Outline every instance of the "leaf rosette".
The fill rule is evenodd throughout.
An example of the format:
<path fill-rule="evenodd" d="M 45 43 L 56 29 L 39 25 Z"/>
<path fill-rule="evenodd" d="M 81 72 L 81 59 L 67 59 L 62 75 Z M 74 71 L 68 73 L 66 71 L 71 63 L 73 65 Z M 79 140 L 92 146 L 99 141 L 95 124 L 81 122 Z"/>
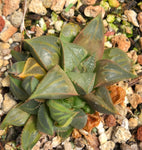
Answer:
<path fill-rule="evenodd" d="M 25 126 L 22 132 L 21 138 L 22 148 L 24 150 L 32 149 L 32 148 L 39 139 L 42 133 L 53 135 L 56 133 L 64 138 L 69 137 L 74 128 L 80 129 L 84 128 L 87 122 L 87 113 L 93 113 L 96 111 L 103 113 L 110 114 L 116 113 L 116 109 L 112 102 L 109 91 L 107 90 L 106 86 L 124 80 L 136 77 L 130 72 L 132 63 L 126 54 L 119 49 L 115 48 L 104 50 L 104 29 L 101 15 L 99 15 L 90 21 L 85 28 L 80 31 L 80 27 L 78 25 L 71 23 L 64 25 L 60 33 L 59 37 L 49 35 L 25 40 L 23 42 L 25 53 L 12 52 L 13 56 L 17 61 L 9 70 L 10 82 L 10 89 L 15 98 L 20 102 L 17 106 L 10 110 L 0 126 L 2 130 L 10 125 L 19 126 Z M 28 50 L 29 55 L 26 54 Z"/>

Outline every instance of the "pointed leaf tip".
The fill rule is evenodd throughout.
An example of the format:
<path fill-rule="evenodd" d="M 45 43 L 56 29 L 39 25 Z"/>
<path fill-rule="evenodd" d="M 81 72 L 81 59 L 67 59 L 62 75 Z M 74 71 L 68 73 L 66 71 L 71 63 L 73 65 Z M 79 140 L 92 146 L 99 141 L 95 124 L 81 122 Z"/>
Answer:
<path fill-rule="evenodd" d="M 91 54 L 95 53 L 96 59 L 97 60 L 101 59 L 103 55 L 104 49 L 104 28 L 102 19 L 101 14 L 99 15 L 89 22 L 86 26 L 78 35 L 73 42 L 74 43 L 79 45 L 83 47 L 87 50 L 88 50 L 89 54 Z"/>
<path fill-rule="evenodd" d="M 45 76 L 38 85 L 36 89 L 29 99 L 33 99 L 37 98 L 42 99 L 60 99 L 69 98 L 69 97 L 78 95 L 78 94 L 75 89 L 72 83 L 64 71 L 57 65 L 51 69 Z"/>

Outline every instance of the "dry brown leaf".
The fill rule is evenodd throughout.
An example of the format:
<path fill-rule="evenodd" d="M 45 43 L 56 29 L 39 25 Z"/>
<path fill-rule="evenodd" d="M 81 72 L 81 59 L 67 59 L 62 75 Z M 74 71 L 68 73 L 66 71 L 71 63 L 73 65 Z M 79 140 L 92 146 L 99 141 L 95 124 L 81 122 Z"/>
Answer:
<path fill-rule="evenodd" d="M 77 138 L 81 137 L 81 135 L 79 131 L 77 130 L 79 129 L 73 129 L 72 136 L 73 138 Z"/>
<path fill-rule="evenodd" d="M 84 130 L 89 131 L 87 132 L 91 132 L 91 130 L 95 127 L 99 125 L 100 121 L 100 117 L 98 112 L 93 113 L 95 114 L 88 114 L 87 122 L 85 128 L 84 126 Z"/>
<path fill-rule="evenodd" d="M 121 104 L 123 107 L 123 103 L 125 99 L 126 93 L 126 91 L 121 87 L 115 85 L 111 85 L 113 86 L 108 87 L 109 92 L 110 90 L 110 95 L 113 103 L 114 105 Z"/>
<path fill-rule="evenodd" d="M 88 144 L 95 150 L 99 150 L 99 149 L 98 146 L 99 148 L 99 143 L 98 139 L 95 134 L 86 134 L 88 135 L 84 134 L 84 136 Z"/>

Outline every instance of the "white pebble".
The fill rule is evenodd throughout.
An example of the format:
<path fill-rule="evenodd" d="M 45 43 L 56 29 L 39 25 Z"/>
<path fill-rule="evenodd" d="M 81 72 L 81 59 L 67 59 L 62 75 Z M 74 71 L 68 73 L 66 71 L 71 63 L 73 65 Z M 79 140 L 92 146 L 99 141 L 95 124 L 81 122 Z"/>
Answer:
<path fill-rule="evenodd" d="M 12 58 L 12 55 L 10 54 L 4 57 L 5 60 L 10 60 L 8 59 Z"/>
<path fill-rule="evenodd" d="M 53 29 L 49 29 L 48 32 L 48 34 L 54 34 L 55 32 L 55 30 Z"/>
<path fill-rule="evenodd" d="M 62 25 L 63 25 L 63 21 L 61 19 L 60 21 L 56 21 L 55 24 L 55 28 L 57 31 L 61 31 Z"/>
<path fill-rule="evenodd" d="M 99 136 L 99 140 L 100 144 L 101 145 L 107 142 L 107 138 L 106 133 L 103 133 Z"/>
<path fill-rule="evenodd" d="M 105 130 L 103 126 L 103 123 L 101 121 L 98 126 L 96 128 L 98 129 L 98 133 L 101 134 L 105 132 Z"/>
<path fill-rule="evenodd" d="M 127 118 L 123 119 L 121 126 L 125 128 L 125 129 L 129 129 L 129 123 Z"/>

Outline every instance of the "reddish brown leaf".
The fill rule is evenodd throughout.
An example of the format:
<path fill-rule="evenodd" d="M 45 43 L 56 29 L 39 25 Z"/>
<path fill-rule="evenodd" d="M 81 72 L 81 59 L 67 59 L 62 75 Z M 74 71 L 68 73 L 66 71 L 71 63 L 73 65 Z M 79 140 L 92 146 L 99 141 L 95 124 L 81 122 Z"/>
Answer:
<path fill-rule="evenodd" d="M 121 87 L 115 85 L 111 85 L 113 86 L 108 87 L 109 92 L 110 90 L 110 94 L 113 104 L 115 105 L 119 104 L 123 105 L 124 100 L 126 95 L 126 91 Z"/>
<path fill-rule="evenodd" d="M 91 132 L 92 129 L 97 126 L 100 122 L 100 117 L 98 112 L 97 112 L 93 114 L 88 114 L 87 123 L 85 127 L 84 126 L 84 130 L 87 130 L 85 131 Z"/>
<path fill-rule="evenodd" d="M 73 138 L 77 138 L 81 137 L 81 135 L 79 131 L 77 130 L 79 129 L 73 129 L 72 136 Z"/>

